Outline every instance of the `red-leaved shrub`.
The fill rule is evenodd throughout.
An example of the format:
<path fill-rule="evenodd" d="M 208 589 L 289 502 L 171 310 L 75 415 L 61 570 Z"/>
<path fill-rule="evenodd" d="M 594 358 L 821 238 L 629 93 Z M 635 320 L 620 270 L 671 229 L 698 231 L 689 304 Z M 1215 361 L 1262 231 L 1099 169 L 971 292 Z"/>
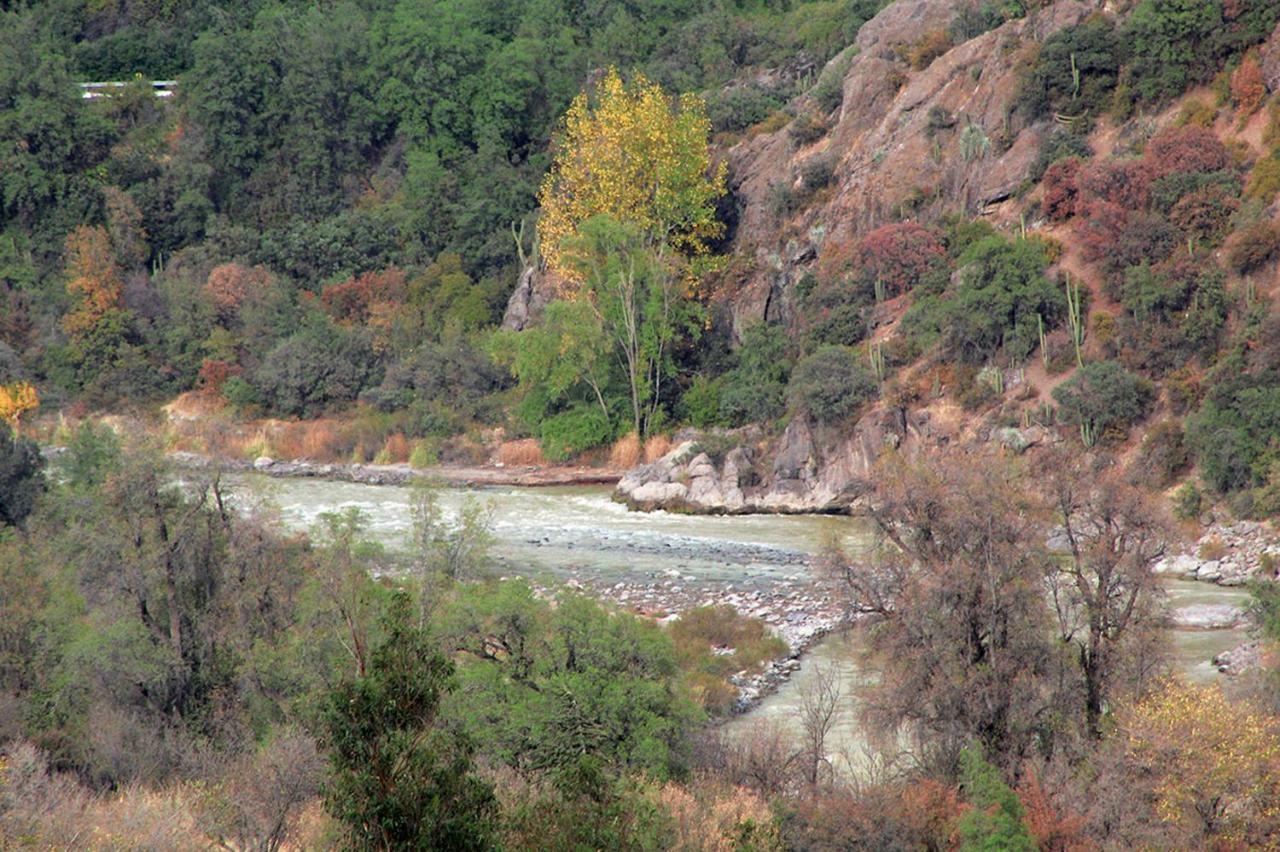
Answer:
<path fill-rule="evenodd" d="M 1078 191 L 1077 176 L 1082 164 L 1080 159 L 1073 157 L 1055 162 L 1049 166 L 1043 177 L 1044 191 L 1043 210 L 1050 221 L 1065 221 L 1075 214 Z"/>
<path fill-rule="evenodd" d="M 1224 169 L 1230 164 L 1230 157 L 1224 145 L 1211 130 L 1194 124 L 1178 127 L 1170 127 L 1160 131 L 1147 144 L 1144 158 L 1152 180 L 1172 174 L 1212 172 Z"/>
<path fill-rule="evenodd" d="M 931 269 L 945 258 L 945 250 L 941 242 L 933 231 L 913 222 L 902 222 L 882 226 L 865 235 L 859 243 L 853 262 L 861 268 L 867 280 L 883 282 L 886 296 L 891 298 L 909 290 Z"/>

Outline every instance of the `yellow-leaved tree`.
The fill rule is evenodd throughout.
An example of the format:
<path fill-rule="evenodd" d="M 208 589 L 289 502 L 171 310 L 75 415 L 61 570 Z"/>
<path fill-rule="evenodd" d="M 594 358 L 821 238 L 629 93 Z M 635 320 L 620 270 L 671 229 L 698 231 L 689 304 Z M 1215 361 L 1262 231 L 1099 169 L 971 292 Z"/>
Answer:
<path fill-rule="evenodd" d="M 581 224 L 601 214 L 639 230 L 652 249 L 664 244 L 686 256 L 701 255 L 724 228 L 715 215 L 715 200 L 724 193 L 724 163 L 712 165 L 708 143 L 710 126 L 703 100 L 692 94 L 673 99 L 639 73 L 627 84 L 612 67 L 591 92 L 578 95 L 566 113 L 552 165 L 538 193 L 542 214 L 538 229 L 541 254 L 550 269 L 571 281 L 579 280 L 582 272 L 565 256 L 565 243 L 578 235 Z"/>
<path fill-rule="evenodd" d="M 1263 838 L 1273 839 L 1280 828 L 1280 726 L 1265 712 L 1243 701 L 1230 703 L 1219 688 L 1173 681 L 1119 716 L 1128 740 L 1127 761 L 1137 776 L 1152 784 L 1156 815 L 1175 832 L 1176 848 L 1256 848 Z"/>
<path fill-rule="evenodd" d="M 0 419 L 8 422 L 16 432 L 22 414 L 39 406 L 38 395 L 34 386 L 28 382 L 20 381 L 0 386 Z"/>

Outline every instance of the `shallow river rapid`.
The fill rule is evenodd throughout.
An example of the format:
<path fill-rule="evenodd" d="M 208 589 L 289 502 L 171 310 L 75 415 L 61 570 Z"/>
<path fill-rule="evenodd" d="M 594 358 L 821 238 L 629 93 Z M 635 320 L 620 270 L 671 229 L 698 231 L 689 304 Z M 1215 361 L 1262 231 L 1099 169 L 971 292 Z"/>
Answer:
<path fill-rule="evenodd" d="M 454 519 L 464 500 L 474 497 L 490 507 L 495 554 L 502 573 L 544 581 L 578 579 L 609 583 L 661 579 L 715 589 L 751 590 L 806 577 L 808 557 L 834 536 L 854 550 L 867 538 L 856 520 L 840 517 L 767 515 L 724 517 L 632 512 L 610 500 L 610 488 L 596 487 L 441 489 L 440 502 L 447 520 Z M 264 501 L 276 509 L 287 528 L 311 529 L 321 514 L 357 506 L 368 519 L 368 536 L 392 548 L 402 545 L 409 529 L 409 489 L 309 479 L 274 479 L 248 474 L 236 480 L 237 499 L 249 503 Z M 833 666 L 851 700 L 861 681 L 850 636 L 831 636 L 805 655 L 799 673 L 730 727 L 740 729 L 755 720 L 773 718 L 794 725 L 801 692 L 819 669 Z M 1244 629 L 1174 631 L 1176 657 L 1182 670 L 1199 681 L 1221 677 L 1211 663 L 1212 656 L 1239 645 L 1246 638 Z M 1242 604 L 1248 597 L 1243 590 L 1172 579 L 1167 583 L 1172 608 L 1201 604 Z M 857 750 L 859 741 L 851 710 L 842 714 L 834 737 L 843 749 Z"/>

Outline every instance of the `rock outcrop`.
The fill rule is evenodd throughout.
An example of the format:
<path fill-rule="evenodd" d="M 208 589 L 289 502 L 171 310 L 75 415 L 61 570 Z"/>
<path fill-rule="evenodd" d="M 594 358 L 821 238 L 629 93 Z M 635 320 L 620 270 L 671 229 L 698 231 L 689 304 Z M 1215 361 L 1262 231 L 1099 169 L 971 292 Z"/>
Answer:
<path fill-rule="evenodd" d="M 816 428 L 803 418 L 794 418 L 781 436 L 772 443 L 735 446 L 718 459 L 700 441 L 687 439 L 662 458 L 629 471 L 620 479 L 614 496 L 637 510 L 661 509 L 709 514 L 792 513 L 846 513 L 863 494 L 873 465 L 886 448 L 911 447 L 935 437 L 927 413 L 909 414 L 901 410 L 877 408 L 865 415 L 844 438 Z M 715 443 L 724 443 L 726 436 L 718 436 Z"/>

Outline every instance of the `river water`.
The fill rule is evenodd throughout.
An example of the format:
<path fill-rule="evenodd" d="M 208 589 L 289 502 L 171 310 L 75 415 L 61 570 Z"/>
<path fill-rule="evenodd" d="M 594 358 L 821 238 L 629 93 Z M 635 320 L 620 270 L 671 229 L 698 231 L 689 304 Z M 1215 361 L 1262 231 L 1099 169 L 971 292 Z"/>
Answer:
<path fill-rule="evenodd" d="M 807 558 L 833 539 L 854 550 L 866 544 L 866 531 L 856 520 L 844 517 L 801 515 L 706 516 L 632 512 L 612 501 L 607 486 L 535 488 L 499 487 L 472 490 L 441 488 L 438 499 L 447 522 L 455 519 L 465 500 L 476 499 L 490 508 L 493 552 L 502 573 L 542 581 L 584 580 L 604 584 L 661 580 L 696 586 L 712 596 L 719 590 L 749 591 L 800 582 L 808 575 Z M 393 549 L 403 545 L 410 527 L 410 489 L 310 479 L 276 479 L 247 474 L 234 481 L 237 501 L 270 505 L 289 529 L 311 529 L 322 513 L 358 507 L 367 518 L 367 536 Z M 820 669 L 836 671 L 848 700 L 832 738 L 848 751 L 859 747 L 854 715 L 848 708 L 863 681 L 855 663 L 856 650 L 852 636 L 830 636 L 808 652 L 797 674 L 749 713 L 731 723 L 730 730 L 743 730 L 763 718 L 794 726 L 801 694 Z M 1243 628 L 1218 630 L 1174 630 L 1174 654 L 1180 669 L 1194 680 L 1207 681 L 1220 677 L 1210 660 L 1246 640 Z M 1167 583 L 1171 608 L 1203 604 L 1243 605 L 1248 596 L 1243 590 L 1171 579 Z"/>

